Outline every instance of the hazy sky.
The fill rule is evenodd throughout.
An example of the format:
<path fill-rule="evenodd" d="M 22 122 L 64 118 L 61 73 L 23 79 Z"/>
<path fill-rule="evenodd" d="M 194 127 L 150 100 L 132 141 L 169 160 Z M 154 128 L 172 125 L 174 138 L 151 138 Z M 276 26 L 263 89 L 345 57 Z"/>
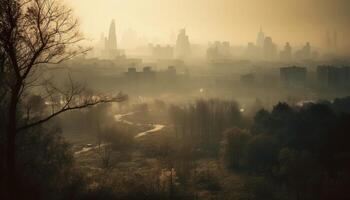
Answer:
<path fill-rule="evenodd" d="M 326 29 L 337 30 L 339 40 L 345 42 L 346 35 L 350 37 L 350 0 L 68 0 L 70 5 L 74 7 L 77 15 L 80 18 L 85 35 L 91 38 L 98 38 L 102 32 L 107 33 L 110 21 L 114 18 L 117 23 L 117 34 L 122 34 L 126 29 L 131 28 L 137 31 L 138 35 L 144 35 L 150 38 L 158 37 L 160 41 L 168 42 L 172 31 L 175 35 L 179 29 L 185 26 L 190 36 L 190 40 L 196 43 L 204 43 L 215 40 L 226 40 L 230 41 L 234 44 L 245 44 L 250 41 L 254 42 L 260 26 L 262 26 L 266 34 L 272 36 L 274 41 L 278 43 L 283 43 L 289 41 L 297 45 L 299 45 L 307 41 L 320 44 L 325 36 Z"/>

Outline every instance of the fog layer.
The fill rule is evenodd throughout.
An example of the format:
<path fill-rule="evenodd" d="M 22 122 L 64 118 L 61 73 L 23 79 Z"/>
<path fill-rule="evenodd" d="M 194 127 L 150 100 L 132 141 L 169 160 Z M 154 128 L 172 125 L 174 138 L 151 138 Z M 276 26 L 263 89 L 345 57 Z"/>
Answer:
<path fill-rule="evenodd" d="M 152 42 L 156 41 L 165 42 L 172 42 L 173 36 L 179 28 L 186 27 L 190 34 L 193 41 L 197 43 L 207 43 L 205 42 L 219 39 L 231 41 L 236 44 L 245 44 L 250 41 L 254 41 L 259 27 L 262 26 L 266 33 L 272 36 L 276 42 L 281 43 L 288 41 L 296 44 L 300 44 L 309 41 L 317 45 L 322 45 L 326 31 L 337 31 L 339 43 L 344 47 L 349 45 L 349 39 L 345 36 L 350 34 L 350 28 L 346 25 L 350 24 L 350 14 L 348 11 L 350 7 L 350 2 L 346 0 L 267 0 L 263 1 L 259 0 L 217 0 L 215 1 L 209 0 L 115 0 L 74 0 L 69 2 L 74 8 L 82 23 L 82 27 L 86 35 L 91 38 L 99 38 L 102 32 L 107 32 L 106 28 L 113 17 L 117 20 L 118 34 L 123 34 L 126 30 L 130 28 L 136 31 L 140 37 L 146 38 Z"/>

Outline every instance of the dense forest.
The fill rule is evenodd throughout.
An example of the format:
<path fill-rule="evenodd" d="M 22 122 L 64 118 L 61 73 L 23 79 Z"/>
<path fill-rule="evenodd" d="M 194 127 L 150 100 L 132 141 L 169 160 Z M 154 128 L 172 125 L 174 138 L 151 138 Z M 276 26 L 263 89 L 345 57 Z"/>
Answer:
<path fill-rule="evenodd" d="M 71 147 L 62 136 L 61 131 L 62 118 L 32 129 L 20 135 L 17 144 L 18 161 L 16 165 L 22 198 L 46 199 L 203 199 L 203 190 L 209 193 L 204 195 L 208 198 L 223 199 L 345 199 L 350 197 L 347 191 L 350 179 L 348 170 L 350 166 L 349 157 L 350 150 L 347 144 L 350 115 L 350 98 L 340 98 L 333 101 L 322 101 L 315 103 L 307 103 L 301 106 L 278 103 L 270 111 L 263 109 L 257 111 L 255 115 L 247 116 L 241 112 L 236 102 L 216 99 L 201 99 L 186 105 L 171 105 L 158 101 L 152 104 L 136 106 L 141 118 L 151 118 L 148 106 L 156 106 L 168 119 L 169 123 L 174 125 L 162 135 L 138 141 L 111 123 L 106 115 L 109 105 L 96 106 L 86 111 L 79 111 L 63 118 L 69 121 L 73 118 L 79 124 L 78 118 L 96 121 L 96 116 L 100 117 L 100 139 L 110 141 L 114 152 L 128 155 L 137 148 L 147 158 L 155 159 L 160 162 L 152 166 L 152 170 L 145 172 L 126 172 L 113 166 L 121 158 L 112 153 L 106 157 L 107 150 L 98 153 L 101 171 L 95 175 L 79 167 L 75 161 Z M 42 108 L 40 98 L 32 97 L 29 101 L 38 111 Z M 91 127 L 86 129 L 93 129 L 95 123 L 90 123 Z M 2 145 L 6 142 L 2 135 L 1 140 Z M 5 121 L 4 117 L 1 123 L 2 128 Z"/>

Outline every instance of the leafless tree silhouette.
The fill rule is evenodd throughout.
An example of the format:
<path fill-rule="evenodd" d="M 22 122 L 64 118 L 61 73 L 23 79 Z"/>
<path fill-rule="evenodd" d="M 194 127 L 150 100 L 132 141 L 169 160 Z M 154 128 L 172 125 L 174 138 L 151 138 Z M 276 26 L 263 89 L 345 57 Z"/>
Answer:
<path fill-rule="evenodd" d="M 46 65 L 53 64 L 57 64 L 70 59 L 78 55 L 85 53 L 88 49 L 80 47 L 78 44 L 84 39 L 79 31 L 79 25 L 77 20 L 73 15 L 72 10 L 66 7 L 58 0 L 1 0 L 0 5 L 0 53 L 1 81 L 2 87 L 0 95 L 5 103 L 7 123 L 6 132 L 6 151 L 5 167 L 7 175 L 7 185 L 9 186 L 10 198 L 15 199 L 16 179 L 16 171 L 15 167 L 16 159 L 16 138 L 19 132 L 46 122 L 52 118 L 64 112 L 75 109 L 80 109 L 102 103 L 123 101 L 127 97 L 122 94 L 112 95 L 108 96 L 104 95 L 88 95 L 84 94 L 84 87 L 76 83 L 69 77 L 69 87 L 61 89 L 48 80 L 43 80 L 41 72 Z M 26 121 L 22 124 L 18 123 L 19 114 L 17 112 L 21 103 L 24 94 L 34 87 L 43 87 L 47 94 L 44 97 L 46 102 L 50 102 L 51 111 L 47 115 L 35 120 L 31 119 L 30 112 L 26 112 Z M 56 96 L 60 97 L 60 101 L 53 101 Z"/>

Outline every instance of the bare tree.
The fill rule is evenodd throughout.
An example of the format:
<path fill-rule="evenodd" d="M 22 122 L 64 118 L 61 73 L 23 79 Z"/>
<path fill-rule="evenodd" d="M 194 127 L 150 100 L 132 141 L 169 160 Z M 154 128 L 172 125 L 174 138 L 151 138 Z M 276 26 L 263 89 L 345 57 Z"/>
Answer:
<path fill-rule="evenodd" d="M 6 185 L 9 185 L 10 198 L 15 198 L 16 180 L 16 173 L 15 169 L 16 157 L 16 138 L 19 132 L 44 123 L 63 112 L 70 110 L 83 108 L 101 103 L 123 101 L 126 97 L 121 94 L 114 96 L 102 96 L 84 95 L 84 87 L 77 84 L 70 78 L 69 87 L 61 89 L 48 80 L 43 80 L 40 71 L 43 70 L 43 65 L 61 63 L 85 52 L 88 50 L 77 46 L 84 39 L 79 31 L 78 22 L 74 17 L 71 9 L 67 8 L 57 0 L 0 0 L 0 52 L 3 58 L 1 60 L 2 80 L 7 102 L 5 106 L 7 119 L 6 138 L 6 166 L 8 177 L 8 181 Z M 46 92 L 46 100 L 52 109 L 47 115 L 36 121 L 32 120 L 28 111 L 26 119 L 24 124 L 18 124 L 19 116 L 17 112 L 20 106 L 24 94 L 29 91 L 33 87 L 43 87 Z M 60 101 L 53 101 L 55 96 L 60 96 Z"/>

